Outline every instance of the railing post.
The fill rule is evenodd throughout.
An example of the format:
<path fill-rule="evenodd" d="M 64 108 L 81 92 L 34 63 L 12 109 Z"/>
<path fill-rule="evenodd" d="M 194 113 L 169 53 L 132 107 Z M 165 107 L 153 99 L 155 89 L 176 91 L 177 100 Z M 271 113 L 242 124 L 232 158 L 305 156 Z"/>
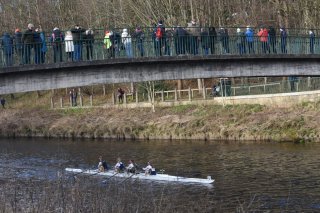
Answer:
<path fill-rule="evenodd" d="M 60 97 L 60 107 L 63 108 L 63 97 Z"/>
<path fill-rule="evenodd" d="M 204 101 L 206 98 L 206 89 L 203 85 L 202 89 L 203 97 Z"/>
<path fill-rule="evenodd" d="M 93 104 L 93 95 L 90 95 L 90 105 L 92 108 Z"/>
<path fill-rule="evenodd" d="M 174 96 L 175 94 L 175 99 L 173 100 L 177 101 L 178 100 L 177 93 L 177 89 L 175 87 Z"/>
<path fill-rule="evenodd" d="M 161 94 L 161 101 L 164 102 L 164 91 L 162 89 Z"/>
<path fill-rule="evenodd" d="M 193 101 L 192 100 L 191 88 L 189 87 L 188 91 L 189 101 Z"/>
<path fill-rule="evenodd" d="M 311 87 L 311 77 L 308 77 L 307 80 L 307 84 L 309 90 Z"/>

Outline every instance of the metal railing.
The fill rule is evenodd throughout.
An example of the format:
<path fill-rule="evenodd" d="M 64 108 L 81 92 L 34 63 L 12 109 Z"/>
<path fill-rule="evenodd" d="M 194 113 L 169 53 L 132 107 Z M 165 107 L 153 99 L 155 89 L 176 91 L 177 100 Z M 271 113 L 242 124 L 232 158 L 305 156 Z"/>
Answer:
<path fill-rule="evenodd" d="M 236 55 L 243 56 L 252 54 L 257 55 L 264 55 L 268 54 L 281 55 L 291 54 L 295 55 L 306 54 L 320 54 L 320 38 L 316 37 L 311 39 L 309 36 L 288 36 L 285 38 L 278 36 L 272 39 L 268 38 L 266 42 L 261 42 L 261 37 L 254 36 L 251 40 L 243 35 L 217 35 L 217 36 L 205 34 L 196 36 L 187 35 L 185 36 L 178 36 L 174 31 L 168 33 L 160 39 L 155 38 L 152 34 L 145 34 L 143 40 L 132 35 L 130 43 L 124 44 L 121 38 L 116 38 L 110 39 L 112 46 L 108 49 L 105 43 L 106 39 L 98 36 L 93 40 L 81 40 L 76 43 L 74 41 L 54 42 L 46 42 L 44 49 L 44 42 L 25 44 L 18 48 L 14 45 L 0 46 L 0 68 L 14 66 L 18 66 L 28 64 L 47 64 L 65 62 L 87 61 L 120 58 L 162 57 L 179 56 L 187 55 L 191 57 L 195 56 L 222 55 Z M 66 52 L 66 45 L 72 45 L 72 51 Z"/>

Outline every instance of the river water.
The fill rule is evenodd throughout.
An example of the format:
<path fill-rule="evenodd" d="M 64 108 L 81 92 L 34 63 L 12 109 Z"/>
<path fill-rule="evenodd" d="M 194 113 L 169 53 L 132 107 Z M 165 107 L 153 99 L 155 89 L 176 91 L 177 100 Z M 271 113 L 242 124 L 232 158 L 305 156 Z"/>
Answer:
<path fill-rule="evenodd" d="M 75 140 L 41 139 L 0 139 L 0 180 L 2 184 L 9 179 L 23 180 L 34 179 L 48 180 L 56 178 L 58 171 L 63 171 L 64 167 L 92 168 L 97 165 L 99 154 L 110 164 L 114 164 L 118 156 L 126 163 L 130 159 L 134 159 L 138 163 L 144 166 L 150 160 L 158 170 L 163 169 L 169 174 L 190 177 L 197 177 L 206 178 L 209 174 L 215 181 L 211 188 L 196 185 L 184 186 L 195 192 L 192 199 L 200 199 L 203 194 L 209 194 L 211 199 L 220 205 L 219 209 L 234 212 L 241 207 L 254 208 L 260 210 L 275 210 L 297 212 L 303 211 L 320 212 L 320 144 L 264 143 L 215 142 L 193 141 L 143 141 Z M 182 198 L 181 202 L 189 202 L 187 196 Z"/>

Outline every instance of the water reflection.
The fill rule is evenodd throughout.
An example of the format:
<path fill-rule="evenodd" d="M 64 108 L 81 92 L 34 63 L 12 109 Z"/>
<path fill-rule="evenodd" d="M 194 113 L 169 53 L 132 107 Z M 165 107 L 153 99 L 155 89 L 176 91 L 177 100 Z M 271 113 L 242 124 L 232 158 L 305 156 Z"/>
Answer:
<path fill-rule="evenodd" d="M 214 203 L 224 209 L 233 209 L 240 205 L 249 206 L 251 201 L 262 209 L 319 209 L 320 203 L 320 167 L 319 160 L 320 144 L 295 144 L 285 143 L 281 144 L 269 143 L 226 143 L 195 141 L 98 141 L 83 140 L 81 141 L 30 139 L 0 139 L 0 179 L 55 179 L 58 171 L 62 171 L 65 167 L 92 168 L 96 166 L 100 154 L 111 164 L 115 163 L 117 157 L 121 157 L 124 162 L 133 159 L 143 167 L 148 160 L 152 162 L 158 170 L 163 169 L 169 174 L 190 177 L 200 177 L 205 178 L 210 174 L 215 180 L 214 187 L 210 189 L 200 189 L 200 194 L 198 186 L 186 186 L 186 191 L 190 194 L 194 192 L 199 193 L 199 200 L 202 193 L 209 193 Z M 183 199 L 188 200 L 187 194 Z"/>

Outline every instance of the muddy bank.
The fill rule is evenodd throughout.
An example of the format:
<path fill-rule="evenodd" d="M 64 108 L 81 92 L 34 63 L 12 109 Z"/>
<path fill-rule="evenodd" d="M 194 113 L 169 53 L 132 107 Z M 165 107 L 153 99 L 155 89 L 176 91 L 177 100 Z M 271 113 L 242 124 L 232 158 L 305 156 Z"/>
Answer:
<path fill-rule="evenodd" d="M 215 105 L 211 106 L 200 106 L 190 105 L 167 108 L 156 108 L 156 112 L 152 113 L 150 109 L 79 109 L 77 108 L 66 110 L 32 109 L 10 109 L 0 110 L 1 123 L 0 128 L 0 135 L 3 137 L 18 137 L 22 136 L 33 137 L 86 138 L 108 138 L 131 139 L 189 139 L 212 140 L 254 140 L 285 141 L 302 142 L 309 141 L 316 142 L 320 141 L 320 111 L 318 110 L 320 103 L 304 103 L 291 108 L 272 108 L 259 105 L 232 105 L 224 107 Z"/>

